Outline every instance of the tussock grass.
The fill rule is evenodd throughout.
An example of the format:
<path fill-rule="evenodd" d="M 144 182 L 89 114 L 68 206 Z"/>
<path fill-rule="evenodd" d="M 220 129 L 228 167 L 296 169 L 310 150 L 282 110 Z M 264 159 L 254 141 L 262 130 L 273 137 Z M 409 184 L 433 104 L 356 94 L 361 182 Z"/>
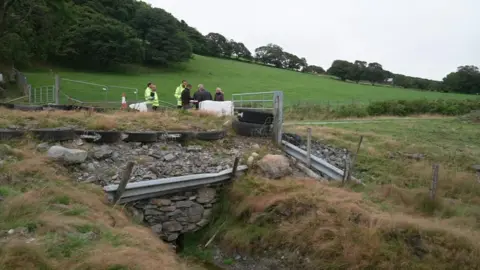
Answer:
<path fill-rule="evenodd" d="M 196 111 L 188 112 L 184 112 L 179 110 L 141 113 L 139 112 L 125 112 L 121 111 L 106 113 L 99 113 L 84 111 L 51 111 L 31 112 L 3 109 L 0 108 L 0 114 L 2 114 L 0 121 L 0 128 L 4 128 L 12 126 L 17 126 L 25 128 L 41 128 L 72 127 L 99 130 L 169 130 L 202 130 L 221 129 L 223 123 L 228 119 L 225 117 L 217 117 L 210 113 Z"/>
<path fill-rule="evenodd" d="M 135 224 L 124 213 L 122 208 L 113 208 L 107 204 L 101 188 L 93 185 L 75 184 L 68 178 L 68 171 L 63 167 L 49 161 L 35 152 L 34 145 L 22 143 L 15 148 L 19 156 L 15 160 L 6 164 L 2 169 L 0 184 L 4 201 L 0 202 L 0 230 L 14 229 L 16 233 L 0 236 L 0 269 L 160 269 L 188 269 L 188 266 L 178 261 L 172 251 L 147 228 Z"/>
<path fill-rule="evenodd" d="M 284 251 L 286 259 L 293 266 L 305 269 L 345 269 L 454 269 L 460 265 L 466 269 L 475 269 L 480 267 L 480 256 L 479 233 L 471 230 L 461 229 L 445 221 L 399 213 L 389 213 L 382 210 L 374 203 L 355 192 L 309 180 L 287 179 L 276 181 L 247 177 L 234 183 L 231 192 L 231 212 L 235 220 L 223 232 L 221 243 L 224 247 L 256 253 L 260 250 L 278 249 Z"/>

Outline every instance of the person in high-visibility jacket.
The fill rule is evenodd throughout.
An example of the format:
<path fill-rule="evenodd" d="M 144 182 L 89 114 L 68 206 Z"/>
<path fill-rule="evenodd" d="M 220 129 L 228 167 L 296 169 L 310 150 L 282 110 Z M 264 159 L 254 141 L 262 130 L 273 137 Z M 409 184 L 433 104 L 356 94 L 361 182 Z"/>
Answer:
<path fill-rule="evenodd" d="M 151 83 L 148 83 L 145 92 L 145 100 L 149 111 L 150 111 L 153 109 L 155 112 L 159 106 L 158 94 L 157 94 L 155 85 Z"/>
<path fill-rule="evenodd" d="M 182 101 L 181 96 L 183 91 L 186 87 L 188 83 L 186 80 L 182 80 L 182 81 L 181 85 L 176 88 L 175 93 L 174 95 L 177 101 L 177 108 L 182 108 Z"/>

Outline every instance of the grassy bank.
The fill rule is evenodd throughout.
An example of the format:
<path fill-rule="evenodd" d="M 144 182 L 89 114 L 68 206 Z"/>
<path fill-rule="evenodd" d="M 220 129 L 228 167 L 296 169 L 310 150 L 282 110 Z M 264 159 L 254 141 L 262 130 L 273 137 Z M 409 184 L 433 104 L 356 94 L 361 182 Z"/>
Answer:
<path fill-rule="evenodd" d="M 122 92 L 127 93 L 127 100 L 135 99 L 134 88 L 140 90 L 138 95 L 141 99 L 147 82 L 151 81 L 157 84 L 160 99 L 169 102 L 174 102 L 174 90 L 180 83 L 182 79 L 186 79 L 195 87 L 202 82 L 208 90 L 214 91 L 217 86 L 224 89 L 227 99 L 231 99 L 231 94 L 237 93 L 260 92 L 279 90 L 285 91 L 285 105 L 292 105 L 303 101 L 315 104 L 324 104 L 328 101 L 340 104 L 349 104 L 353 101 L 365 103 L 372 101 L 402 99 L 412 100 L 425 98 L 430 99 L 463 99 L 473 97 L 468 95 L 427 92 L 390 87 L 365 85 L 343 82 L 324 76 L 319 76 L 245 63 L 237 61 L 197 56 L 183 66 L 168 70 L 142 69 L 132 73 L 97 73 L 62 70 L 53 70 L 63 78 L 97 84 L 95 85 L 66 81 L 62 81 L 62 91 L 74 98 L 86 101 L 102 101 L 107 100 L 120 102 Z M 28 81 L 34 88 L 45 85 L 53 85 L 53 73 L 49 70 L 45 72 L 27 72 Z M 110 85 L 108 93 L 103 90 L 104 85 Z M 115 86 L 127 87 L 131 89 L 123 89 Z"/>
<path fill-rule="evenodd" d="M 27 142 L 20 142 L 9 146 L 4 144 L 0 145 L 0 155 L 3 161 L 0 175 L 0 232 L 0 269 L 102 269 L 106 270 L 139 269 L 195 269 L 179 261 L 173 252 L 152 233 L 149 229 L 133 223 L 123 212 L 121 207 L 112 207 L 106 203 L 100 187 L 86 184 L 75 184 L 68 176 L 68 170 L 46 159 L 43 154 L 37 153 L 35 149 L 36 144 Z"/>
<path fill-rule="evenodd" d="M 215 231 L 220 230 L 215 242 L 225 250 L 258 256 L 268 256 L 275 258 L 292 267 L 307 269 L 397 269 L 458 269 L 476 269 L 480 267 L 480 242 L 478 197 L 478 182 L 471 165 L 480 163 L 480 142 L 477 136 L 480 126 L 450 118 L 417 121 L 368 123 L 356 125 L 345 123 L 327 127 L 312 127 L 315 139 L 352 150 L 356 149 L 359 137 L 363 134 L 364 138 L 354 174 L 364 181 L 365 186 L 351 185 L 340 187 L 334 183 L 327 185 L 310 180 L 286 179 L 276 181 L 268 180 L 252 175 L 236 181 L 229 192 L 220 211 L 222 214 L 213 227 L 203 233 L 200 243 L 204 244 Z M 440 175 L 436 199 L 431 201 L 428 197 L 432 174 L 432 164 L 440 164 Z M 194 249 L 190 253 L 208 258 L 209 252 L 193 244 Z M 296 127 L 288 127 L 286 131 L 306 134 L 306 126 Z"/>

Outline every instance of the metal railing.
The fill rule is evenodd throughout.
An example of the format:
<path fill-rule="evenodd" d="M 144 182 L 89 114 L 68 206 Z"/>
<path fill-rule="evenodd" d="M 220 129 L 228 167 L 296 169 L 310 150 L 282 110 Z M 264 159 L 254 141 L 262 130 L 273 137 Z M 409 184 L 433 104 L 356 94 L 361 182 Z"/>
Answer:
<path fill-rule="evenodd" d="M 118 203 L 124 203 L 161 196 L 167 194 L 174 193 L 186 189 L 197 188 L 206 185 L 219 183 L 231 179 L 233 169 L 228 169 L 217 173 L 211 173 L 190 175 L 153 180 L 131 183 L 127 184 Z M 104 187 L 104 190 L 109 200 L 113 201 L 116 193 L 120 185 L 109 185 Z M 241 172 L 249 169 L 245 164 L 237 167 L 237 172 Z"/>
<path fill-rule="evenodd" d="M 334 180 L 341 181 L 344 175 L 344 171 L 330 164 L 325 160 L 313 155 L 310 155 L 310 159 L 311 167 L 319 172 L 320 172 L 329 178 Z M 282 140 L 282 144 L 284 147 L 284 151 L 289 155 L 307 164 L 307 159 L 308 155 L 307 152 L 292 144 Z"/>
<path fill-rule="evenodd" d="M 61 78 L 61 93 L 70 100 L 74 100 L 82 102 L 84 104 L 120 104 L 122 95 L 124 92 L 128 99 L 139 100 L 138 94 L 139 92 L 138 88 L 110 85 L 100 84 L 91 82 Z"/>
<path fill-rule="evenodd" d="M 272 91 L 270 92 L 260 92 L 250 93 L 232 94 L 232 101 L 234 106 L 234 110 L 237 111 L 243 109 L 252 109 L 272 112 L 274 117 L 273 124 L 273 138 L 274 142 L 280 145 L 282 136 L 283 116 L 283 91 Z"/>
<path fill-rule="evenodd" d="M 249 109 L 253 108 L 263 110 L 274 110 L 274 98 L 275 92 L 257 92 L 255 93 L 250 93 L 232 94 L 232 101 L 234 105 L 235 110 L 240 109 Z"/>
<path fill-rule="evenodd" d="M 43 86 L 30 89 L 30 100 L 29 98 L 30 103 L 39 104 L 50 103 L 54 103 L 56 102 L 55 97 L 55 88 L 54 84 L 49 86 Z"/>

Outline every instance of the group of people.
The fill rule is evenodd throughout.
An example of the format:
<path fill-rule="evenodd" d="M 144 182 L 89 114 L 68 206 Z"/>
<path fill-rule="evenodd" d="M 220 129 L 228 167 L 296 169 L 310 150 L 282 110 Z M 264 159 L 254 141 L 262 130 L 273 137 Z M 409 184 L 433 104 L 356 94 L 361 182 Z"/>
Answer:
<path fill-rule="evenodd" d="M 215 94 L 213 98 L 210 92 L 206 90 L 203 84 L 199 84 L 196 92 L 195 92 L 192 97 L 191 93 L 192 85 L 185 80 L 183 80 L 181 84 L 176 89 L 174 95 L 177 101 L 177 108 L 183 109 L 187 110 L 192 108 L 192 103 L 198 111 L 199 105 L 202 101 L 210 100 L 217 101 L 224 101 L 224 94 L 221 88 L 217 87 Z M 150 82 L 147 85 L 145 92 L 145 100 L 149 111 L 153 110 L 156 111 L 159 106 L 159 102 L 156 85 Z"/>

